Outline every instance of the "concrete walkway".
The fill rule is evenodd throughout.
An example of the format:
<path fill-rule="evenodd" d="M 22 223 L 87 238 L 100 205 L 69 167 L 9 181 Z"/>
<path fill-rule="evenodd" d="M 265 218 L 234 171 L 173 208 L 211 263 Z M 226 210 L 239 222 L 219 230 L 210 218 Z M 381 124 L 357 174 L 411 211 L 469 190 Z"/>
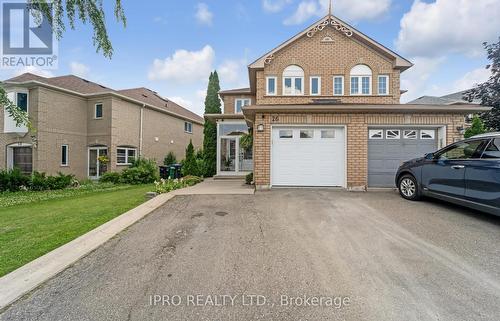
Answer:
<path fill-rule="evenodd" d="M 215 180 L 212 178 L 207 178 L 201 183 L 196 185 L 189 188 L 182 189 L 172 192 L 176 195 L 253 195 L 255 190 L 253 186 L 246 185 L 243 179 L 221 179 Z"/>

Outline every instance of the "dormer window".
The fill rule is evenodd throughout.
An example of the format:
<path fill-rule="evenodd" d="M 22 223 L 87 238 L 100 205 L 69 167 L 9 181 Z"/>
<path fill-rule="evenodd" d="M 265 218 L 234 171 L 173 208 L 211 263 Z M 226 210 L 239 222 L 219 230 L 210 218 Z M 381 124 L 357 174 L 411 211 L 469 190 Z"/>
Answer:
<path fill-rule="evenodd" d="M 286 67 L 283 73 L 283 95 L 303 95 L 304 93 L 303 85 L 304 81 L 304 72 L 302 68 L 296 65 L 293 65 Z"/>
<path fill-rule="evenodd" d="M 351 69 L 350 77 L 351 81 L 351 85 L 350 94 L 353 95 L 372 95 L 372 71 L 368 66 L 364 65 L 357 65 Z"/>

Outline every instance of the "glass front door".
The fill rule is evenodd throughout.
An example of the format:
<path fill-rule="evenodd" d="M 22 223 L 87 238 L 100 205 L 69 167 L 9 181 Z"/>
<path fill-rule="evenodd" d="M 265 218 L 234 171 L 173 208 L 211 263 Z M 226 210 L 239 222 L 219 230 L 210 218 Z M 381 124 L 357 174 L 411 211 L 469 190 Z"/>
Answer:
<path fill-rule="evenodd" d="M 228 138 L 220 138 L 220 172 L 236 172 L 236 166 L 237 158 L 236 160 L 237 142 L 236 137 L 232 137 Z"/>
<path fill-rule="evenodd" d="M 100 161 L 99 159 L 101 156 L 101 159 L 107 157 L 107 148 L 89 148 L 88 172 L 88 176 L 91 178 L 97 179 L 103 174 L 107 171 L 107 162 Z"/>

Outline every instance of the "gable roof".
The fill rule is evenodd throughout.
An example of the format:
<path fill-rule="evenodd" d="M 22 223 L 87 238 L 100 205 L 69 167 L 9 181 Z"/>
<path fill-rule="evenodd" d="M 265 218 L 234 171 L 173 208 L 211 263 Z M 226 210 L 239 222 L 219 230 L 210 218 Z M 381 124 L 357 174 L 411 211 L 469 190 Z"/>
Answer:
<path fill-rule="evenodd" d="M 400 69 L 403 71 L 413 66 L 411 62 L 379 43 L 333 15 L 327 15 L 322 18 L 301 32 L 281 44 L 277 47 L 266 53 L 248 66 L 250 69 L 257 68 L 264 68 L 266 58 L 272 55 L 304 36 L 319 31 L 323 30 L 326 26 L 330 25 L 349 36 L 354 38 L 371 47 L 379 52 L 395 59 L 395 67 Z"/>
<path fill-rule="evenodd" d="M 463 104 L 478 105 L 482 102 L 476 99 L 471 102 L 468 101 L 463 98 L 464 94 L 469 90 L 466 90 L 438 97 L 436 96 L 423 96 L 416 99 L 412 101 L 408 102 L 408 104 L 417 104 L 417 105 L 421 104 L 442 105 L 458 105 Z"/>
<path fill-rule="evenodd" d="M 86 97 L 91 96 L 107 94 L 115 95 L 121 98 L 128 98 L 136 103 L 140 103 L 163 110 L 173 115 L 200 123 L 205 122 L 202 117 L 175 103 L 167 99 L 160 96 L 155 92 L 149 89 L 143 87 L 123 90 L 115 90 L 73 75 L 70 75 L 48 78 L 29 73 L 26 73 L 4 81 L 3 83 L 11 85 L 22 84 L 43 84 L 60 89 L 66 90 Z"/>

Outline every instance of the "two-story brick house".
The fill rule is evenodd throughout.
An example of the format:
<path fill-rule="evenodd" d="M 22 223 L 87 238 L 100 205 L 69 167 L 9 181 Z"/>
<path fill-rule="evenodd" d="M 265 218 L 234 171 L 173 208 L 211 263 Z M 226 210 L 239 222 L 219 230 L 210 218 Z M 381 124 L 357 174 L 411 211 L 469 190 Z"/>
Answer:
<path fill-rule="evenodd" d="M 463 137 L 464 115 L 488 109 L 474 105 L 422 105 L 400 104 L 400 74 L 413 66 L 411 62 L 378 43 L 333 15 L 327 15 L 300 33 L 264 55 L 248 66 L 250 88 L 220 91 L 224 104 L 224 114 L 204 116 L 218 123 L 218 175 L 239 175 L 253 170 L 255 183 L 258 188 L 268 188 L 274 186 L 335 186 L 363 190 L 369 187 L 389 187 L 394 185 L 394 173 L 401 162 L 437 149 Z M 253 153 L 239 149 L 239 135 L 249 131 L 253 132 Z"/>
<path fill-rule="evenodd" d="M 139 156 L 155 159 L 160 165 L 167 153 L 171 151 L 180 159 L 184 156 L 186 147 L 191 139 L 196 149 L 201 147 L 203 138 L 203 118 L 146 88 L 115 90 L 72 75 L 48 78 L 27 73 L 1 83 L 10 99 L 29 114 L 36 131 L 30 133 L 25 126 L 18 127 L 5 110 L 0 111 L 0 168 L 19 167 L 24 173 L 30 173 L 34 170 L 51 174 L 59 172 L 75 175 L 79 178 L 99 178 L 105 171 L 119 171 L 127 167 L 133 159 Z M 107 156 L 109 163 L 101 163 L 99 156 Z"/>

